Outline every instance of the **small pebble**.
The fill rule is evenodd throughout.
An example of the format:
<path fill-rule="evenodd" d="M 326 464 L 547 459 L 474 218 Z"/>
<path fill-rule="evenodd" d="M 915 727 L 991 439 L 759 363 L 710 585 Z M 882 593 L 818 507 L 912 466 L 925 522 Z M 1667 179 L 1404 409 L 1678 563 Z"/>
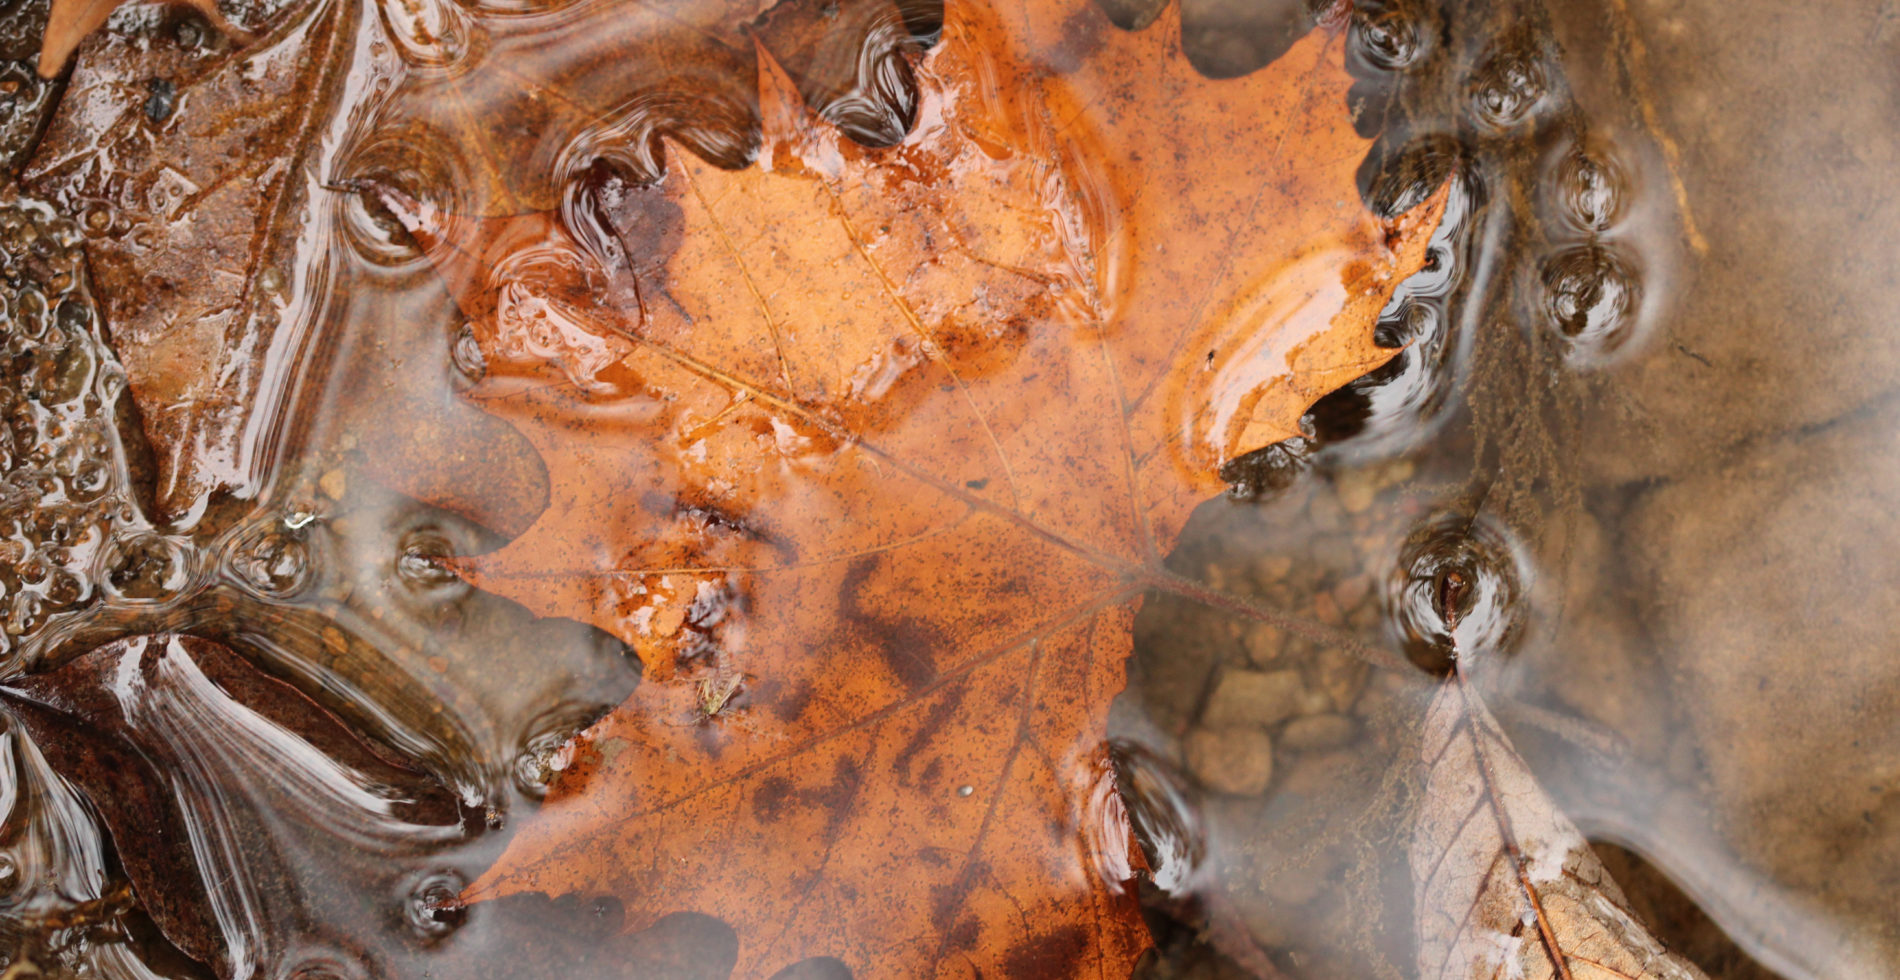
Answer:
<path fill-rule="evenodd" d="M 1334 703 L 1331 697 L 1323 690 L 1315 688 L 1302 688 L 1296 702 L 1296 714 L 1302 716 L 1325 714 L 1334 711 Z"/>
<path fill-rule="evenodd" d="M 1254 623 L 1247 628 L 1242 638 L 1242 643 L 1249 661 L 1256 666 L 1265 667 L 1279 659 L 1286 646 L 1286 633 L 1278 627 L 1267 623 Z"/>
<path fill-rule="evenodd" d="M 1349 749 L 1309 750 L 1291 755 L 1287 760 L 1275 792 L 1292 797 L 1322 797 L 1338 792 L 1343 781 L 1362 778 L 1367 761 L 1359 750 Z"/>
<path fill-rule="evenodd" d="M 1334 627 L 1343 625 L 1345 620 L 1344 615 L 1339 605 L 1330 593 L 1322 593 L 1313 600 L 1313 615 L 1321 622 Z"/>
<path fill-rule="evenodd" d="M 1268 672 L 1245 670 L 1228 670 L 1221 675 L 1202 713 L 1202 723 L 1210 728 L 1243 725 L 1270 726 L 1297 714 L 1306 691 L 1299 671 L 1288 669 Z"/>
<path fill-rule="evenodd" d="M 1362 559 L 1351 537 L 1341 534 L 1328 534 L 1315 537 L 1309 545 L 1310 563 L 1313 567 L 1334 571 L 1355 571 L 1363 567 Z"/>
<path fill-rule="evenodd" d="M 1185 738 L 1183 749 L 1188 769 L 1202 785 L 1216 792 L 1238 796 L 1255 796 L 1265 791 L 1271 782 L 1273 771 L 1273 741 L 1265 731 L 1251 727 L 1196 729 Z"/>
<path fill-rule="evenodd" d="M 1284 580 L 1293 568 L 1294 561 L 1291 557 L 1283 555 L 1265 555 L 1255 560 L 1251 570 L 1255 583 L 1262 587 L 1276 584 Z"/>
<path fill-rule="evenodd" d="M 342 469 L 332 469 L 322 474 L 319 480 L 319 488 L 324 495 L 335 501 L 341 501 L 344 497 L 347 487 L 347 477 Z"/>
<path fill-rule="evenodd" d="M 1370 591 L 1371 581 L 1370 576 L 1362 574 L 1346 578 L 1333 588 L 1332 595 L 1341 609 L 1349 611 L 1356 610 L 1361 602 L 1365 600 Z"/>
<path fill-rule="evenodd" d="M 1345 516 L 1341 505 L 1333 495 L 1318 493 L 1310 499 L 1305 517 L 1307 526 L 1317 531 L 1328 532 L 1339 530 L 1343 525 Z"/>
<path fill-rule="evenodd" d="M 1358 727 L 1354 719 L 1343 715 L 1329 713 L 1298 718 L 1288 723 L 1281 733 L 1279 741 L 1286 749 L 1300 752 L 1338 748 L 1349 744 L 1357 737 Z"/>
<path fill-rule="evenodd" d="M 1345 650 L 1329 647 L 1318 652 L 1313 661 L 1316 688 L 1325 693 L 1335 709 L 1343 711 L 1350 709 L 1364 689 L 1370 671 L 1368 664 Z"/>
<path fill-rule="evenodd" d="M 1365 469 L 1349 469 L 1335 475 L 1335 487 L 1341 507 L 1349 514 L 1359 514 L 1370 508 L 1378 493 L 1377 474 Z"/>

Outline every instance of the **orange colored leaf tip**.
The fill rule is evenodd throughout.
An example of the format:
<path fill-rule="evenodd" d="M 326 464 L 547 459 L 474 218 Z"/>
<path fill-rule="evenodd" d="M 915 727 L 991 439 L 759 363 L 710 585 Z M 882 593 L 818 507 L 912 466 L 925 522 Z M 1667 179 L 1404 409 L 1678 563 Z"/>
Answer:
<path fill-rule="evenodd" d="M 49 13 L 36 70 L 42 78 L 52 79 L 65 69 L 81 42 L 105 24 L 110 15 L 129 0 L 54 0 Z M 188 5 L 206 19 L 214 29 L 241 45 L 249 44 L 254 39 L 252 34 L 234 24 L 221 13 L 214 0 L 168 0 Z"/>

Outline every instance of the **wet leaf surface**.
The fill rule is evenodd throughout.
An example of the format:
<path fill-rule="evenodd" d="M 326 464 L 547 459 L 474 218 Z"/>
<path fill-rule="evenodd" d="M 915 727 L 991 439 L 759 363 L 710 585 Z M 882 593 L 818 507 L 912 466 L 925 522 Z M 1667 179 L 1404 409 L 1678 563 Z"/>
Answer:
<path fill-rule="evenodd" d="M 1448 679 L 1427 710 L 1421 752 L 1428 772 L 1409 857 L 1415 875 L 1419 939 L 1418 976 L 1435 980 L 1478 980 L 1499 977 L 1556 978 L 1563 980 L 1702 980 L 1704 973 L 1669 952 L 1647 931 L 1584 838 L 1543 791 L 1464 673 Z"/>
<path fill-rule="evenodd" d="M 951 3 L 938 45 L 911 61 L 916 123 L 895 146 L 817 117 L 805 99 L 841 86 L 815 83 L 789 9 L 775 14 L 757 53 L 713 40 L 673 57 L 696 124 L 610 67 L 620 31 L 653 31 L 646 8 L 576 6 L 548 14 L 530 51 L 504 18 L 486 22 L 487 61 L 436 68 L 420 57 L 379 122 L 381 138 L 347 179 L 409 228 L 473 325 L 485 370 L 468 397 L 523 432 L 548 464 L 549 508 L 501 551 L 447 563 L 480 588 L 614 632 L 640 651 L 649 681 L 566 754 L 547 807 L 468 896 L 480 900 L 527 892 L 616 895 L 635 925 L 672 908 L 717 914 L 739 933 L 738 974 L 760 977 L 807 956 L 833 956 L 862 978 L 944 970 L 1013 976 L 1120 975 L 1145 945 L 1126 877 L 1126 832 L 1100 747 L 1107 704 L 1120 688 L 1137 596 L 1150 587 L 1203 593 L 1159 566 L 1192 506 L 1222 487 L 1220 464 L 1291 435 L 1312 400 L 1392 356 L 1371 342 L 1371 324 L 1398 281 L 1420 266 L 1444 196 L 1391 223 L 1365 212 L 1353 178 L 1369 142 L 1352 130 L 1340 34 L 1315 30 L 1266 70 L 1232 81 L 1209 80 L 1180 57 L 1176 21 L 1126 34 L 1090 5 Z M 854 89 L 882 107 L 869 118 L 904 119 L 901 77 L 879 97 L 862 72 Z M 752 166 L 743 124 L 756 112 L 764 135 Z"/>
<path fill-rule="evenodd" d="M 124 441 L 121 422 L 127 406 L 125 375 L 110 349 L 89 278 L 80 235 L 50 204 L 0 187 L 0 304 L 8 331 L 0 365 L 10 382 L 0 389 L 0 411 L 7 420 L 0 457 L 6 464 L 0 486 L 0 654 L 16 656 L 53 621 L 96 604 L 106 591 L 145 591 L 155 584 L 141 579 L 131 559 L 133 551 L 165 552 L 163 542 L 141 533 L 131 461 L 141 447 Z"/>
<path fill-rule="evenodd" d="M 55 670 L 93 645 L 176 629 L 227 644 L 453 791 L 483 826 L 365 869 L 319 839 L 348 817 L 278 794 L 227 795 L 242 848 L 182 855 L 169 897 L 190 907 L 236 875 L 270 894 L 254 907 L 289 944 L 251 947 L 257 972 L 277 976 L 722 976 L 754 967 L 758 923 L 728 924 L 624 883 L 688 846 L 701 897 L 762 866 L 827 915 L 854 879 L 810 842 L 856 848 L 875 836 L 830 814 L 814 786 L 845 786 L 859 803 L 879 792 L 874 765 L 855 784 L 811 776 L 760 832 L 752 785 L 684 802 L 699 836 L 628 855 L 686 820 L 639 810 L 663 763 L 720 777 L 758 733 L 823 727 L 766 712 L 782 661 L 813 656 L 847 694 L 899 707 L 901 675 L 856 668 L 871 647 L 861 628 L 771 631 L 753 625 L 791 601 L 752 584 L 780 564 L 666 567 L 556 595 L 583 567 L 651 570 L 646 557 L 747 560 L 823 538 L 779 506 L 726 506 L 770 481 L 732 478 L 720 438 L 706 460 L 652 452 L 616 491 L 653 490 L 641 503 L 557 485 L 550 468 L 618 468 L 627 455 L 605 438 L 581 447 L 544 420 L 621 419 L 627 401 L 685 389 L 614 339 L 687 349 L 729 332 L 751 296 L 781 302 L 800 282 L 731 272 L 721 280 L 693 241 L 717 221 L 746 272 L 842 255 L 810 283 L 864 260 L 810 213 L 685 158 L 667 140 L 744 169 L 759 151 L 761 44 L 774 123 L 766 170 L 844 186 L 910 133 L 956 124 L 914 50 L 943 25 L 925 9 L 764 3 L 646 5 L 602 30 L 603 8 L 398 1 L 351 10 L 335 27 L 349 51 L 312 89 L 299 3 L 227 4 L 277 56 L 250 61 L 187 5 L 137 4 L 83 44 L 76 85 L 48 152 L 104 162 L 93 184 L 51 174 L 56 209 L 26 195 L 0 199 L 0 587 L 9 639 L 0 671 Z M 1779 10 L 1715 3 L 1360 2 L 1345 41 L 1354 130 L 1377 140 L 1357 172 L 1359 192 L 1378 214 L 1458 176 L 1427 270 L 1409 278 L 1380 316 L 1376 337 L 1401 350 L 1312 409 L 1310 438 L 1278 444 L 1226 472 L 1236 495 L 1276 500 L 1206 508 L 1167 565 L 1229 595 L 1152 585 L 1113 739 L 1139 735 L 1151 769 L 1094 783 L 1073 824 L 1116 838 L 1118 795 L 1149 852 L 1143 889 L 1160 956 L 1142 976 L 1590 975 L 1582 954 L 1633 976 L 1653 944 L 1622 920 L 1638 909 L 1651 934 L 1716 976 L 1889 977 L 1899 794 L 1891 780 L 1890 11 L 1878 2 Z M 143 910 L 87 792 L 60 774 L 97 763 L 9 721 L 0 781 L 0 952 L 9 975 L 202 977 Z M 1456 667 L 1374 582 L 1448 506 L 1508 526 L 1538 572 L 1513 599 L 1528 635 L 1451 705 L 1435 676 Z M 553 780 L 558 808 L 631 800 L 638 822 L 591 834 L 576 859 L 610 865 L 572 891 L 527 891 L 459 908 L 435 903 L 480 877 Z M 1124 28 L 1175 31 L 1187 62 L 1208 75 L 1245 75 L 1306 35 L 1302 2 L 1112 0 L 1101 5 Z M 971 443 L 899 373 L 882 407 L 847 416 L 825 373 L 753 358 L 751 381 L 849 435 L 832 451 L 809 448 L 833 432 L 791 414 L 768 440 L 778 460 L 882 445 L 912 412 L 930 413 L 946 457 Z M 200 355 L 155 360 L 151 333 L 124 332 L 180 290 L 222 302 L 186 256 L 216 237 L 226 280 L 239 259 L 277 254 L 286 293 L 248 327 L 190 334 Z M 815 617 L 960 627 L 918 583 L 954 597 L 1035 579 L 943 548 L 973 572 L 879 587 L 798 568 Z M 0 8 L 0 155 L 11 173 L 40 139 L 66 81 L 34 71 L 45 0 Z M 635 682 L 617 640 L 565 616 L 633 635 L 698 745 L 665 760 L 625 757 L 627 739 L 669 720 L 609 718 L 590 744 L 565 739 L 622 699 Z M 388 204 L 441 243 L 518 258 L 520 291 L 462 314 Z M 845 186 L 832 210 L 903 266 L 906 228 L 942 218 L 926 193 Z M 168 468 L 158 533 L 140 512 L 151 480 L 108 339 L 142 372 L 140 403 Z M 230 221 L 246 182 L 302 181 L 282 202 L 304 231 Z M 1037 591 L 1027 623 L 1036 657 L 1113 655 L 1113 625 L 1064 647 L 1033 617 L 1077 598 Z M 495 342 L 510 302 L 571 321 L 525 337 L 581 343 L 517 358 Z M 821 304 L 773 325 L 846 353 L 867 329 Z M 178 174 L 213 174 L 217 221 L 149 204 Z M 716 431 L 749 405 L 677 398 L 653 423 Z M 561 864 L 559 822 L 515 853 L 507 888 Z M 787 953 L 779 977 L 847 976 L 828 949 Z M 1101 35 L 1079 30 L 1044 61 L 1059 74 L 1094 58 Z M 309 94 L 303 143 L 262 118 L 283 117 L 270 92 Z M 208 88 L 176 68 L 236 55 L 246 79 Z M 1012 372 L 1008 339 L 989 338 L 971 392 Z M 251 128 L 221 165 L 195 154 L 192 136 Z M 1626 904 L 1553 806 L 1591 838 L 1632 849 L 1606 855 Z M 520 538 L 484 594 L 466 558 Z M 1368 671 L 1393 638 L 1432 674 Z M 1199 173 L 1178 133 L 1143 165 Z M 1052 155 L 1052 211 L 1086 179 Z M 1009 177 L 974 222 L 1008 231 Z M 911 226 L 862 205 L 877 193 L 924 215 Z M 1336 631 L 1304 636 L 1261 608 L 1295 611 Z M 244 784 L 244 766 L 163 764 Z M 1470 904 L 1455 929 L 1420 894 Z M 530 262 L 501 238 L 548 230 Z M 1442 852 L 1415 882 L 1405 843 Z M 852 286 L 865 304 L 889 305 L 877 276 Z M 1441 765 L 1421 765 L 1419 740 L 1442 737 Z M 1004 966 L 1064 970 L 1066 959 L 1011 958 Z M 1467 805 L 1466 834 L 1446 830 L 1446 810 Z M 233 107 L 255 83 L 259 120 Z"/>
<path fill-rule="evenodd" d="M 51 79 L 63 70 L 68 60 L 83 40 L 104 25 L 114 11 L 123 6 L 128 0 L 53 0 L 45 28 L 36 71 L 43 78 Z M 244 33 L 226 20 L 214 0 L 174 0 L 200 14 L 214 28 L 227 36 L 242 39 Z"/>
<path fill-rule="evenodd" d="M 74 68 L 54 119 L 21 180 L 58 204 L 83 232 L 93 275 L 157 463 L 156 518 L 175 519 L 199 510 L 214 489 L 254 493 L 273 449 L 288 387 L 280 375 L 294 372 L 322 302 L 297 255 L 313 248 L 305 218 L 328 148 L 324 139 L 360 12 L 350 4 L 319 0 L 246 9 L 244 24 L 255 26 L 259 41 L 242 47 L 189 14 L 157 19 L 131 34 L 103 33 Z"/>
<path fill-rule="evenodd" d="M 0 905 L 0 938 L 22 923 L 33 927 L 9 953 L 46 970 L 62 963 L 107 977 L 200 976 L 186 955 L 224 978 L 260 975 L 350 976 L 367 967 L 395 976 L 442 975 L 498 980 L 529 975 L 608 980 L 629 976 L 705 980 L 729 976 L 736 946 L 729 927 L 704 916 L 670 915 L 629 933 L 619 904 L 607 898 L 517 896 L 467 910 L 454 897 L 465 880 L 449 848 L 481 830 L 482 813 L 464 807 L 434 778 L 394 761 L 289 684 L 269 676 L 224 645 L 190 635 L 132 637 L 82 655 L 56 670 L 10 681 L 0 691 L 8 798 L 0 801 L 8 828 L 0 858 L 26 888 L 14 888 Z M 163 937 L 138 935 L 148 913 Z M 109 843 L 94 832 L 88 806 L 110 834 Z"/>
<path fill-rule="evenodd" d="M 248 972 L 265 950 L 303 938 L 296 896 L 269 886 L 284 875 L 278 848 L 352 847 L 448 840 L 460 834 L 461 815 L 454 799 L 424 775 L 386 761 L 330 715 L 290 686 L 270 678 L 220 644 L 190 637 L 135 637 L 99 649 L 51 672 L 13 680 L 0 693 L 10 714 L 57 769 L 83 791 L 110 830 L 135 891 L 169 940 L 185 953 L 229 976 Z M 272 840 L 270 825 L 259 816 L 269 812 L 323 813 L 325 831 L 338 839 Z M 204 882 L 197 858 L 207 848 L 224 854 L 239 873 L 226 882 Z M 348 861 L 364 871 L 361 855 Z"/>
<path fill-rule="evenodd" d="M 63 90 L 63 79 L 45 79 L 36 70 L 40 29 L 49 13 L 49 0 L 27 0 L 0 8 L 0 111 L 0 169 L 10 175 L 17 173 L 51 118 L 59 95 Z"/>

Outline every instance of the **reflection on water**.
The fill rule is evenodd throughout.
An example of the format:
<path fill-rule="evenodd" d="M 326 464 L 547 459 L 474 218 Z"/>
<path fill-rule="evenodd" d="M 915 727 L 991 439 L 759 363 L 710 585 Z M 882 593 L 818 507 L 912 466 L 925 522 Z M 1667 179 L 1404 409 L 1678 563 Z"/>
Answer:
<path fill-rule="evenodd" d="M 1314 406 L 1305 435 L 1230 466 L 1233 495 L 1204 507 L 1171 562 L 1178 571 L 1335 630 L 1329 643 L 1170 598 L 1150 600 L 1112 728 L 1122 802 L 1095 801 L 1105 835 L 1125 811 L 1142 839 L 1146 901 L 1161 944 L 1151 975 L 1411 976 L 1416 912 L 1404 845 L 1417 811 L 1419 722 L 1454 648 L 1491 651 L 1470 672 L 1503 730 L 1661 937 L 1716 977 L 1873 978 L 1900 973 L 1900 736 L 1895 661 L 1895 338 L 1883 303 L 1898 282 L 1891 85 L 1900 16 L 1875 1 L 1766 7 L 1717 3 L 1362 0 L 1350 36 L 1354 112 L 1376 143 L 1359 174 L 1368 205 L 1396 214 L 1456 176 L 1427 269 L 1404 284 L 1378 322 L 1393 361 Z M 547 503 L 549 475 L 519 434 L 460 397 L 489 369 L 473 336 L 399 224 L 355 193 L 320 198 L 332 230 L 313 254 L 329 293 L 302 387 L 283 373 L 282 459 L 255 499 L 202 501 L 178 527 L 151 523 L 153 472 L 77 253 L 84 221 L 8 189 L 0 200 L 7 439 L 0 496 L 0 651 L 8 656 L 0 766 L 0 944 L 47 974 L 110 977 L 724 977 L 739 955 L 729 926 L 685 913 L 625 936 L 618 902 L 571 895 L 459 904 L 566 763 L 563 744 L 634 690 L 640 667 L 613 638 L 472 591 L 448 566 L 520 535 Z M 751 59 L 737 50 L 698 103 L 640 99 L 584 147 L 519 144 L 549 175 L 548 187 L 495 189 L 475 162 L 438 156 L 427 173 L 399 141 L 354 145 L 351 165 L 403 191 L 525 196 L 523 206 L 590 208 L 585 190 L 654 171 L 652 131 L 673 131 L 708 158 L 741 163 L 752 150 Z M 432 69 L 445 89 L 480 84 L 455 66 L 559 41 L 588 72 L 621 71 L 629 52 L 601 51 L 554 6 L 390 0 L 356 25 L 359 81 Z M 882 145 L 918 118 L 902 46 L 941 27 L 928 3 L 832 35 L 774 35 L 806 98 L 866 145 Z M 1306 16 L 1300 3 L 1184 2 L 1184 44 L 1210 75 L 1241 75 L 1274 56 Z M 32 80 L 12 89 L 0 152 L 18 154 L 57 88 Z M 438 124 L 424 100 L 394 127 L 417 139 Z M 1117 23 L 1146 24 L 1158 3 L 1112 0 Z M 837 976 L 836 961 L 810 960 L 784 976 Z M 1366 649 L 1399 652 L 1418 670 L 1367 662 Z M 591 122 L 607 108 L 561 106 Z"/>
<path fill-rule="evenodd" d="M 1890 85 L 1897 26 L 1881 4 L 1831 3 L 1772 18 L 1729 4 L 1556 4 L 1540 8 L 1464 4 L 1410 84 L 1404 126 L 1456 134 L 1482 204 L 1441 337 L 1451 338 L 1447 419 L 1421 429 L 1371 377 L 1315 407 L 1328 447 L 1308 454 L 1317 472 L 1257 503 L 1206 507 L 1175 561 L 1330 616 L 1343 583 L 1418 565 L 1416 541 L 1443 508 L 1501 531 L 1525 550 L 1524 625 L 1509 659 L 1481 673 L 1501 722 L 1565 812 L 1617 859 L 1605 861 L 1658 933 L 1715 977 L 1885 977 L 1900 969 L 1900 925 L 1890 901 L 1900 855 L 1895 786 L 1892 571 L 1891 329 L 1882 322 L 1893 288 Z M 1358 977 L 1407 963 L 1390 845 L 1408 805 L 1382 763 L 1409 744 L 1408 714 L 1381 723 L 1375 711 L 1361 741 L 1315 777 L 1274 720 L 1275 779 L 1260 795 L 1211 794 L 1202 806 L 1221 897 L 1292 975 Z M 1260 632 L 1163 601 L 1147 612 L 1137 693 L 1159 753 L 1197 774 L 1193 739 L 1232 724 L 1223 691 L 1284 660 L 1259 661 Z M 1423 165 L 1397 156 L 1368 183 L 1376 197 Z M 1382 615 L 1410 636 L 1413 605 L 1403 589 Z M 1309 682 L 1325 651 L 1298 651 L 1292 662 Z M 1346 618 L 1369 637 L 1381 627 L 1346 608 Z M 1420 8 L 1399 3 L 1380 16 L 1402 19 Z M 1228 774 L 1210 770 L 1196 782 L 1216 788 Z M 1849 42 L 1828 25 L 1857 24 Z"/>

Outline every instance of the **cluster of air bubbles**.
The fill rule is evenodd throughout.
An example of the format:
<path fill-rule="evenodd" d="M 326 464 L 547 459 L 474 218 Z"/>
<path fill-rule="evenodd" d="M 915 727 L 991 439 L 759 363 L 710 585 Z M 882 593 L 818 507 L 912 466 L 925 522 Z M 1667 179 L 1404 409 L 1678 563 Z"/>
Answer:
<path fill-rule="evenodd" d="M 0 652 L 10 651 L 62 613 L 72 611 L 95 598 L 94 572 L 115 549 L 115 538 L 137 523 L 116 426 L 126 376 L 105 344 L 96 307 L 89 294 L 78 232 L 46 204 L 0 190 Z"/>
<path fill-rule="evenodd" d="M 1549 68 L 1535 46 L 1524 42 L 1507 40 L 1499 45 L 1472 73 L 1469 94 L 1471 110 L 1479 125 L 1495 130 L 1506 130 L 1530 120 L 1546 102 L 1552 88 Z"/>
<path fill-rule="evenodd" d="M 512 764 L 512 778 L 516 789 L 529 799 L 542 800 L 560 770 L 562 750 L 572 738 L 602 716 L 607 709 L 603 706 L 591 706 L 575 703 L 566 703 L 544 712 L 528 725 Z"/>
<path fill-rule="evenodd" d="M 46 115 L 50 114 L 60 88 L 56 82 L 40 78 L 29 60 L 0 61 L 0 166 L 9 171 L 16 170 L 37 139 Z M 37 34 L 40 25 L 36 20 L 30 28 L 20 22 L 34 13 L 32 4 L 14 3 L 6 14 L 0 14 L 0 26 L 17 32 L 6 36 L 17 36 L 30 30 Z M 37 16 L 44 18 L 43 3 Z"/>
<path fill-rule="evenodd" d="M 264 598 L 281 601 L 295 598 L 312 583 L 312 543 L 308 531 L 309 525 L 292 517 L 273 517 L 240 533 L 231 544 L 226 561 L 227 567 L 241 585 Z"/>
<path fill-rule="evenodd" d="M 1402 650 L 1415 666 L 1441 677 L 1469 658 L 1508 652 L 1522 625 L 1526 566 L 1517 541 L 1491 519 L 1445 511 L 1420 523 L 1407 538 L 1386 584 L 1386 605 L 1390 626 Z"/>
<path fill-rule="evenodd" d="M 1533 314 L 1554 335 L 1572 367 L 1589 368 L 1609 362 L 1628 347 L 1639 331 L 1643 298 L 1642 279 L 1636 258 L 1623 244 L 1620 229 L 1629 210 L 1629 179 L 1611 144 L 1604 140 L 1569 142 L 1556 153 L 1547 168 L 1542 195 L 1553 240 L 1530 285 L 1535 299 Z"/>
<path fill-rule="evenodd" d="M 1356 52 L 1372 65 L 1385 71 L 1403 71 L 1418 63 L 1424 55 L 1427 41 L 1426 29 L 1414 11 L 1399 3 L 1376 3 L 1356 8 L 1352 26 L 1352 38 Z"/>
<path fill-rule="evenodd" d="M 431 945 L 446 937 L 458 928 L 467 918 L 467 910 L 459 897 L 467 882 L 464 876 L 452 869 L 443 869 L 424 873 L 414 879 L 402 903 L 404 925 L 420 940 Z"/>

